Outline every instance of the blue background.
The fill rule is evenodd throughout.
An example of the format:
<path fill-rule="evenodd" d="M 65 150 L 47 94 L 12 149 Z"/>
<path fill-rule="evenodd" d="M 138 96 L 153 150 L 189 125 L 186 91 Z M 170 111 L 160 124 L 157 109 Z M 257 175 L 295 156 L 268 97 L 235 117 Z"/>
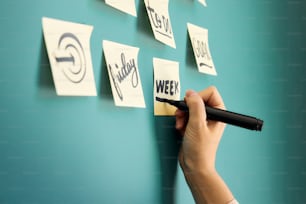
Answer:
<path fill-rule="evenodd" d="M 155 40 L 149 22 L 144 4 L 141 0 L 136 0 L 138 18 L 134 17 L 107 6 L 103 0 L 74 1 L 70 0 L 29 0 L 25 1 L 0 1 L 0 8 L 0 97 L 0 204 L 23 204 L 115 203 L 194 203 L 177 161 L 178 144 L 173 117 L 153 117 L 153 72 L 152 57 L 158 57 L 180 62 L 181 93 L 190 88 L 198 90 L 214 85 L 218 88 L 229 110 L 256 116 L 266 121 L 262 132 L 255 132 L 227 125 L 217 156 L 217 168 L 241 204 L 306 203 L 306 197 L 306 64 L 306 2 L 301 0 L 234 0 L 207 1 L 208 7 L 204 7 L 195 0 L 169 0 L 169 11 L 177 49 L 169 47 Z M 42 31 L 41 20 L 43 16 L 92 25 L 94 29 L 91 39 L 92 62 L 98 93 L 98 97 L 60 97 L 56 96 Z M 116 107 L 113 101 L 101 43 L 105 39 L 141 48 L 138 63 L 147 109 L 141 109 Z M 218 73 L 217 77 L 201 74 L 197 70 L 187 30 L 187 21 L 206 28 L 209 32 L 209 46 Z"/>

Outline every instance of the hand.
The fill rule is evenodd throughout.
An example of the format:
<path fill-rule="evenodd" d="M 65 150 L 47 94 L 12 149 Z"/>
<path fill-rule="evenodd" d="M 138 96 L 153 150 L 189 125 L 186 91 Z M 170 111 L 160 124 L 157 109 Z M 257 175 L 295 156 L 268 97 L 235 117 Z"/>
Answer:
<path fill-rule="evenodd" d="M 225 126 L 225 124 L 221 122 L 206 120 L 205 104 L 216 108 L 225 109 L 223 101 L 218 91 L 215 87 L 210 87 L 198 93 L 191 90 L 187 91 L 185 98 L 186 103 L 189 108 L 189 114 L 179 110 L 176 111 L 176 129 L 180 132 L 183 137 L 182 146 L 179 155 L 179 161 L 184 173 L 189 172 L 202 171 L 202 173 L 213 172 L 215 171 L 215 162 L 216 154 Z"/>
<path fill-rule="evenodd" d="M 190 90 L 186 92 L 185 100 L 187 105 L 189 108 L 189 114 L 179 110 L 176 111 L 176 127 L 180 132 L 183 137 L 183 140 L 179 155 L 179 160 L 187 182 L 197 204 L 206 204 L 210 203 L 219 204 L 229 203 L 230 201 L 234 201 L 233 195 L 220 175 L 216 172 L 215 165 L 216 154 L 225 126 L 225 124 L 221 122 L 207 120 L 204 103 L 212 107 L 223 109 L 225 109 L 223 101 L 219 93 L 215 87 L 210 87 L 198 93 Z"/>

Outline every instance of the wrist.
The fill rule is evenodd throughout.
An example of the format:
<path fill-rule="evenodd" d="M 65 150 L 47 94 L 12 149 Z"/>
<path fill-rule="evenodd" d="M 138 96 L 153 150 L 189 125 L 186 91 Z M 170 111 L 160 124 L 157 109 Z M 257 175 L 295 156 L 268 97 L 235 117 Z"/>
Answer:
<path fill-rule="evenodd" d="M 199 180 L 204 180 L 215 176 L 219 174 L 218 173 L 214 167 L 215 166 L 208 167 L 207 165 L 205 168 L 191 169 L 183 169 L 183 172 L 185 177 L 189 182 L 193 183 L 198 181 Z"/>
<path fill-rule="evenodd" d="M 216 171 L 215 166 L 215 159 L 214 157 L 210 157 L 208 158 L 203 156 L 201 157 L 197 156 L 191 157 L 192 158 L 183 155 L 179 158 L 181 167 L 184 173 L 184 174 L 188 174 L 190 175 L 194 174 L 199 175 L 209 175 L 215 172 Z"/>
<path fill-rule="evenodd" d="M 226 185 L 216 170 L 211 170 L 207 171 L 198 171 L 193 174 L 185 175 L 186 180 L 190 188 L 195 199 L 196 203 L 227 203 L 234 199 L 232 194 L 230 190 Z"/>

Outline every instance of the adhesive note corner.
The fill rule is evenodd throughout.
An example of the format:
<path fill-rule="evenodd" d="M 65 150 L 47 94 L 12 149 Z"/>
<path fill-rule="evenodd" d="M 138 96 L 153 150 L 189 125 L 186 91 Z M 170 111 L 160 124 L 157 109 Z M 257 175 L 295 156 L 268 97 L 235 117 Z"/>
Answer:
<path fill-rule="evenodd" d="M 206 0 L 198 0 L 203 6 L 207 7 L 207 5 Z"/>
<path fill-rule="evenodd" d="M 137 15 L 135 3 L 135 0 L 105 0 L 105 3 L 121 11 L 129 14 L 136 17 Z"/>
<path fill-rule="evenodd" d="M 154 115 L 159 116 L 173 116 L 177 108 L 171 105 L 157 101 L 156 102 L 156 97 L 165 98 L 175 100 L 180 100 L 180 88 L 179 67 L 179 63 L 175 61 L 172 61 L 164 59 L 157 58 L 153 58 L 154 76 Z"/>
<path fill-rule="evenodd" d="M 92 65 L 90 49 L 90 38 L 93 28 L 93 26 L 64 21 L 45 17 L 43 17 L 42 20 L 43 33 L 50 63 L 53 78 L 57 95 L 76 96 L 97 96 Z"/>
<path fill-rule="evenodd" d="M 138 61 L 138 56 L 139 48 L 126 45 L 111 41 L 103 40 L 102 44 L 106 61 L 107 68 L 114 100 L 116 106 L 134 107 L 145 108 L 145 102 L 137 63 Z"/>
<path fill-rule="evenodd" d="M 145 0 L 145 4 L 147 12 L 150 22 L 154 35 L 155 39 L 173 48 L 176 48 L 176 46 L 173 32 L 172 28 L 169 14 L 168 10 L 168 6 L 169 0 Z"/>
<path fill-rule="evenodd" d="M 193 49 L 194 54 L 199 72 L 212 75 L 217 75 L 217 74 L 213 61 L 210 51 L 208 43 L 208 30 L 206 29 L 190 23 L 187 23 L 187 24 L 189 35 Z"/>

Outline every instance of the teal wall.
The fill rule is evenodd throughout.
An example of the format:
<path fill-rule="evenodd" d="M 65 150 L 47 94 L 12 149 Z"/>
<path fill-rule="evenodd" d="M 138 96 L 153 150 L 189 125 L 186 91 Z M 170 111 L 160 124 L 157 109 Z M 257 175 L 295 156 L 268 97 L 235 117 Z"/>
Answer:
<path fill-rule="evenodd" d="M 52 0 L 0 1 L 0 60 L 0 204 L 57 204 L 144 203 L 149 204 L 194 203 L 177 162 L 178 143 L 174 126 L 174 117 L 153 117 L 153 72 L 152 57 L 158 57 L 180 62 L 181 93 L 190 88 L 199 90 L 214 84 L 220 91 L 228 109 L 262 118 L 265 122 L 263 132 L 255 132 L 227 125 L 218 153 L 217 168 L 235 195 L 241 203 L 256 204 L 306 203 L 306 14 L 306 2 L 301 0 L 262 0 L 208 1 L 208 7 L 204 8 L 195 0 L 170 0 L 169 11 L 176 41 L 177 50 L 167 46 L 154 39 L 144 5 L 141 0 L 136 1 L 138 18 L 128 15 L 107 6 L 103 0 Z M 94 29 L 91 39 L 92 61 L 98 93 L 98 97 L 56 97 L 42 32 L 41 20 L 43 16 L 93 25 Z M 138 63 L 147 109 L 140 109 L 114 107 L 101 44 L 103 39 L 140 47 Z M 217 78 L 198 73 L 187 33 L 187 21 L 208 28 L 210 48 L 218 74 Z"/>

